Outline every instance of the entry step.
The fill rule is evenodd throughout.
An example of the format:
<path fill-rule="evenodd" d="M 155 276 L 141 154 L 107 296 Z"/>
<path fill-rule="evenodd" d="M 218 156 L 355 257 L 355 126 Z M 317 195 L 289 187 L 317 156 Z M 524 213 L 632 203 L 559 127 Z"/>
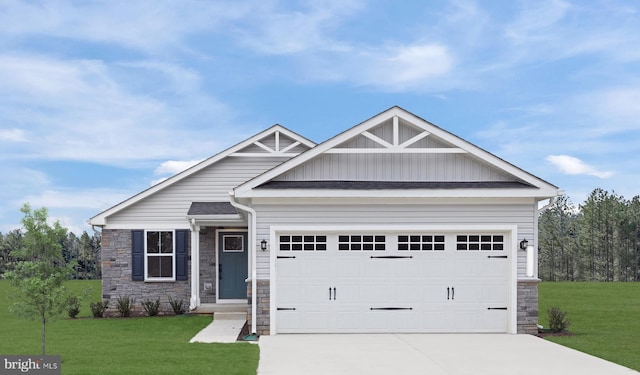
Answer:
<path fill-rule="evenodd" d="M 214 320 L 237 320 L 246 321 L 247 317 L 247 313 L 233 312 L 214 312 Z"/>

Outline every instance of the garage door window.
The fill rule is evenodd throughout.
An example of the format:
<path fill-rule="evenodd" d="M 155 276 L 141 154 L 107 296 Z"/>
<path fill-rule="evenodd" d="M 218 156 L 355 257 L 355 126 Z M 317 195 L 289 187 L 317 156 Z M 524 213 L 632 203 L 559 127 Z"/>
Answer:
<path fill-rule="evenodd" d="M 280 245 L 279 247 L 281 251 L 326 251 L 327 247 L 327 235 L 282 235 L 279 239 Z"/>
<path fill-rule="evenodd" d="M 504 236 L 500 235 L 485 235 L 474 234 L 470 235 L 456 235 L 456 247 L 458 251 L 502 251 L 504 248 Z"/>
<path fill-rule="evenodd" d="M 385 251 L 385 246 L 386 236 L 382 235 L 338 235 L 338 249 L 341 251 Z"/>
<path fill-rule="evenodd" d="M 445 247 L 445 235 L 398 235 L 398 251 L 444 251 Z"/>

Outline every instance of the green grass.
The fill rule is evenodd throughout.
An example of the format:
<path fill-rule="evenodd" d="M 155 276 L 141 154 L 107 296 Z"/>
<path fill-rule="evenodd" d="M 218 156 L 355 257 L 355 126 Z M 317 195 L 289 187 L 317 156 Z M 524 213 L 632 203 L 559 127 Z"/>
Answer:
<path fill-rule="evenodd" d="M 188 344 L 189 339 L 210 322 L 210 317 L 194 316 L 96 319 L 90 318 L 89 302 L 100 301 L 100 281 L 69 281 L 68 287 L 79 292 L 88 286 L 92 288 L 91 297 L 83 301 L 79 319 L 61 319 L 47 324 L 47 354 L 60 354 L 63 359 L 63 374 L 121 374 L 125 373 L 148 374 L 181 373 L 256 374 L 259 354 L 258 346 L 246 343 L 224 344 Z M 566 312 L 571 321 L 569 330 L 574 336 L 550 337 L 546 339 L 640 371 L 640 283 L 590 283 L 544 282 L 539 285 L 540 307 L 540 323 L 548 327 L 547 310 L 556 305 Z M 5 297 L 9 288 L 7 281 L 0 279 L 0 354 L 40 354 L 40 323 L 15 317 L 8 310 L 9 301 Z"/>
<path fill-rule="evenodd" d="M 247 343 L 219 344 L 191 344 L 187 341 L 211 321 L 211 317 L 190 315 L 159 317 L 92 319 L 88 304 L 100 300 L 100 281 L 69 281 L 68 288 L 80 291 L 88 285 L 92 288 L 91 297 L 83 302 L 78 319 L 60 319 L 47 324 L 46 354 L 62 356 L 62 374 L 175 374 L 179 373 L 244 374 L 256 374 L 259 355 L 259 346 Z M 7 310 L 9 302 L 5 297 L 10 287 L 6 280 L 0 280 L 0 333 L 0 354 L 28 355 L 40 353 L 40 326 L 38 322 L 17 318 Z"/>
<path fill-rule="evenodd" d="M 546 337 L 550 341 L 594 355 L 636 370 L 640 370 L 640 283 L 600 283 L 578 282 L 542 282 L 539 286 L 539 323 L 548 328 L 548 316 L 547 312 L 551 307 L 557 306 L 566 313 L 571 322 L 569 329 L 573 336 Z"/>

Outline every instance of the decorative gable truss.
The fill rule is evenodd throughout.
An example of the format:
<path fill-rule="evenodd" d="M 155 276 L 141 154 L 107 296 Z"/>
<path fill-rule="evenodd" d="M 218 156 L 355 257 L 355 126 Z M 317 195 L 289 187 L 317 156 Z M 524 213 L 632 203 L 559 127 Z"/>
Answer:
<path fill-rule="evenodd" d="M 327 150 L 325 153 L 330 154 L 346 154 L 351 153 L 358 154 L 377 153 L 375 154 L 394 153 L 404 154 L 419 153 L 434 153 L 438 154 L 467 153 L 465 150 L 439 140 L 428 131 L 415 126 L 409 123 L 405 120 L 397 116 L 393 116 L 392 118 L 371 129 L 363 131 L 360 135 L 349 141 Z"/>
<path fill-rule="evenodd" d="M 303 142 L 299 136 L 295 138 L 284 129 L 285 128 L 277 127 L 263 138 L 254 140 L 243 149 L 230 154 L 230 156 L 241 157 L 286 157 L 290 158 L 296 156 L 314 146 L 312 142 Z"/>

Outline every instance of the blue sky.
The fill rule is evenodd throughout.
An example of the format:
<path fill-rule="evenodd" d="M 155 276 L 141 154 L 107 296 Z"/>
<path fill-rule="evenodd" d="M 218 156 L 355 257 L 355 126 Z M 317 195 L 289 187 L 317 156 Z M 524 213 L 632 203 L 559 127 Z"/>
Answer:
<path fill-rule="evenodd" d="M 633 1 L 423 1 L 211 1 L 27 1 L 1 0 L 0 9 L 0 233 L 19 227 L 23 202 L 50 209 L 50 215 L 75 232 L 89 229 L 85 220 L 194 162 L 212 155 L 278 122 L 318 143 L 396 104 L 560 187 L 577 204 L 597 186 L 630 198 L 640 193 L 640 3 Z"/>

